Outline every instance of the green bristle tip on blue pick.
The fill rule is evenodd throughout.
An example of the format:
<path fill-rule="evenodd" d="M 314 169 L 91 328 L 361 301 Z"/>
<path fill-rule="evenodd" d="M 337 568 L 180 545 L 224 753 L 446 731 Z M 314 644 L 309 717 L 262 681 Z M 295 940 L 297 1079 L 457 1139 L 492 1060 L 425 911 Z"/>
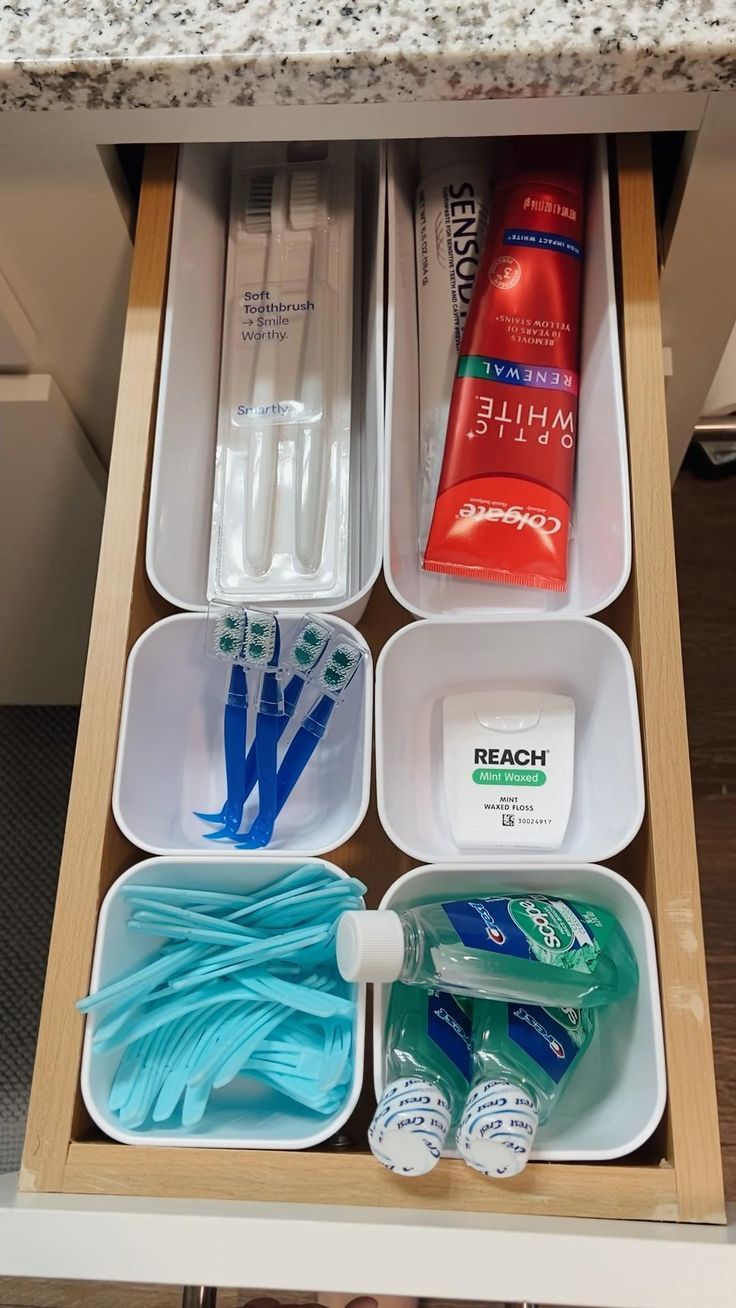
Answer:
<path fill-rule="evenodd" d="M 319 682 L 325 690 L 331 693 L 342 693 L 356 671 L 363 657 L 362 652 L 356 645 L 346 641 L 341 641 L 333 649 L 326 664 L 319 677 Z"/>
<path fill-rule="evenodd" d="M 242 656 L 243 643 L 245 639 L 246 623 L 245 614 L 242 609 L 231 608 L 218 615 L 216 619 L 215 632 L 215 652 L 229 659 L 235 659 Z"/>
<path fill-rule="evenodd" d="M 274 652 L 276 635 L 276 620 L 274 615 L 255 611 L 247 611 L 247 635 L 245 645 L 244 657 L 247 664 L 266 668 Z"/>
<path fill-rule="evenodd" d="M 330 638 L 331 630 L 327 625 L 311 619 L 299 631 L 288 654 L 287 663 L 300 673 L 305 674 L 312 671 L 321 657 Z"/>

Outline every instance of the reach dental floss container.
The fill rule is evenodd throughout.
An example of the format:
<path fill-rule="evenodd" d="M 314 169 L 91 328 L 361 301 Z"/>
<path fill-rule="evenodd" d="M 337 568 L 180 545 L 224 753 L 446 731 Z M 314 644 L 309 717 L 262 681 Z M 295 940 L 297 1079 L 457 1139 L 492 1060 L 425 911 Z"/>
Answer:
<path fill-rule="evenodd" d="M 474 691 L 446 696 L 443 701 L 444 785 L 449 820 L 455 842 L 462 847 L 485 850 L 490 847 L 559 849 L 564 837 L 571 811 L 574 763 L 575 703 L 570 697 L 534 691 Z"/>

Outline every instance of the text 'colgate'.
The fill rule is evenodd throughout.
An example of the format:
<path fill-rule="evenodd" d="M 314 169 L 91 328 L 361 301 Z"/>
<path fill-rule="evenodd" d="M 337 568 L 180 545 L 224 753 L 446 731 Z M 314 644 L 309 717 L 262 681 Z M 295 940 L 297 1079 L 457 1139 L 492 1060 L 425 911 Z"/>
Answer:
<path fill-rule="evenodd" d="M 553 146 L 548 139 L 518 142 L 495 196 L 487 241 L 463 337 L 451 403 L 441 477 L 423 566 L 426 570 L 564 592 L 567 584 L 567 551 L 577 429 L 580 292 L 582 264 L 584 175 L 582 141 L 568 137 Z"/>

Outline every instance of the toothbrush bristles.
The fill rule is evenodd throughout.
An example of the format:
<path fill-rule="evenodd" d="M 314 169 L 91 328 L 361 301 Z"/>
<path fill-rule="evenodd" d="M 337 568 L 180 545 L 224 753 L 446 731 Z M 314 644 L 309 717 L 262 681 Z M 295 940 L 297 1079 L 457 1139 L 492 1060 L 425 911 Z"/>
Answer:
<path fill-rule="evenodd" d="M 316 621 L 310 621 L 299 630 L 289 653 L 287 661 L 301 673 L 309 672 L 315 667 L 322 655 L 330 638 L 331 630 L 327 625 Z"/>
<path fill-rule="evenodd" d="M 320 681 L 324 689 L 333 692 L 340 692 L 344 690 L 362 660 L 362 653 L 358 647 L 348 641 L 341 641 L 335 646 L 323 671 L 320 676 Z"/>
<path fill-rule="evenodd" d="M 250 664 L 260 667 L 266 667 L 275 651 L 277 626 L 275 615 L 256 611 L 247 611 L 248 622 L 246 648 L 246 661 Z"/>
<path fill-rule="evenodd" d="M 248 195 L 245 216 L 245 227 L 249 232 L 266 234 L 271 232 L 273 195 L 275 182 L 275 174 L 273 170 L 267 172 L 254 174 L 249 181 Z"/>
<path fill-rule="evenodd" d="M 231 608 L 226 610 L 217 617 L 215 629 L 215 648 L 216 652 L 231 660 L 241 656 L 246 633 L 246 617 L 243 609 Z"/>
<path fill-rule="evenodd" d="M 291 180 L 289 203 L 289 216 L 291 227 L 295 230 L 308 230 L 316 226 L 317 220 L 320 186 L 320 176 L 317 170 L 308 168 L 296 170 L 293 174 Z"/>

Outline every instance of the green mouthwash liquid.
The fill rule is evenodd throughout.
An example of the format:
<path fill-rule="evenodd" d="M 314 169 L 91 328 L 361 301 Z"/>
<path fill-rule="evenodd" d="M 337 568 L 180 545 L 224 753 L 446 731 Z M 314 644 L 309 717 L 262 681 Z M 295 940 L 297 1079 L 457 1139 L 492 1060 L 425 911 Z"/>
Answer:
<path fill-rule="evenodd" d="M 434 1167 L 451 1140 L 468 1093 L 471 1073 L 472 1043 L 471 1019 L 468 1004 L 447 993 L 397 984 L 392 987 L 385 1032 L 385 1088 L 369 1130 L 368 1138 L 372 1152 L 389 1170 L 409 1176 L 425 1174 Z"/>
<path fill-rule="evenodd" d="M 510 1003 L 476 1000 L 473 1005 L 473 1068 L 472 1085 L 457 1132 L 457 1148 L 467 1163 L 476 1170 L 497 1178 L 518 1174 L 525 1166 L 533 1146 L 538 1126 L 548 1119 L 581 1062 L 594 1034 L 595 1012 L 567 1007 L 558 1009 L 521 1002 Z"/>
<path fill-rule="evenodd" d="M 532 893 L 445 900 L 398 913 L 384 910 L 345 914 L 339 922 L 337 940 L 337 964 L 345 979 L 378 982 L 395 981 L 483 998 L 517 1000 L 559 1007 L 583 1008 L 604 1005 L 633 993 L 638 983 L 638 967 L 628 939 L 616 918 L 602 907 Z"/>

